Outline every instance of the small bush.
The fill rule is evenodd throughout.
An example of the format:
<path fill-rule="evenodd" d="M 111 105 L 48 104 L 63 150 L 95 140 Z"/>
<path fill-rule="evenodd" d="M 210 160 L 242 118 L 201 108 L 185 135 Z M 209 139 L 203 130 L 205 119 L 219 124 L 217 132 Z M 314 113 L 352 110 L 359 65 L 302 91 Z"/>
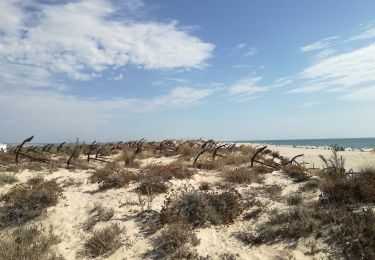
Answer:
<path fill-rule="evenodd" d="M 6 152 L 0 151 L 0 161 L 1 165 L 9 165 L 13 163 L 14 163 L 15 158 L 14 154 L 10 152 Z"/>
<path fill-rule="evenodd" d="M 323 191 L 323 195 L 320 202 L 325 202 L 339 204 L 369 203 L 375 203 L 375 170 L 370 168 L 365 168 L 358 172 L 344 178 L 329 179 L 321 184 L 321 190 Z"/>
<path fill-rule="evenodd" d="M 255 171 L 256 172 L 262 174 L 272 173 L 275 170 L 271 168 L 263 165 L 257 165 L 254 167 Z"/>
<path fill-rule="evenodd" d="M 304 182 L 309 180 L 310 178 L 310 177 L 307 173 L 305 168 L 299 165 L 287 165 L 289 166 L 284 166 L 282 170 L 285 173 L 291 178 L 292 178 L 294 182 Z"/>
<path fill-rule="evenodd" d="M 106 208 L 99 204 L 95 204 L 93 208 L 91 209 L 89 213 L 90 215 L 88 219 L 84 225 L 83 224 L 83 229 L 85 230 L 89 230 L 93 228 L 98 222 L 103 221 L 109 221 L 114 215 L 114 209 L 112 208 Z"/>
<path fill-rule="evenodd" d="M 314 191 L 314 192 L 318 189 L 319 185 L 319 181 L 315 179 L 314 179 L 307 181 L 299 187 L 299 191 L 303 192 L 310 191 Z"/>
<path fill-rule="evenodd" d="M 282 187 L 276 184 L 271 184 L 273 185 L 268 185 L 264 187 L 264 191 L 268 197 L 274 200 L 278 200 L 281 195 L 282 189 Z"/>
<path fill-rule="evenodd" d="M 14 183 L 18 181 L 17 177 L 13 174 L 9 174 L 1 172 L 0 173 L 0 185 L 6 184 L 10 184 Z"/>
<path fill-rule="evenodd" d="M 165 183 L 162 177 L 158 176 L 150 175 L 152 176 L 144 176 L 140 181 L 139 189 L 142 194 L 147 195 L 155 194 L 164 193 L 167 191 L 168 187 Z"/>
<path fill-rule="evenodd" d="M 323 163 L 325 167 L 323 171 L 328 179 L 340 179 L 344 177 L 345 177 L 346 172 L 345 165 L 345 159 L 341 156 L 339 156 L 336 150 L 334 150 L 330 158 L 325 158 L 324 156 L 320 155 L 319 156 Z"/>
<path fill-rule="evenodd" d="M 31 186 L 39 184 L 43 182 L 44 180 L 44 178 L 40 176 L 36 177 L 33 177 L 29 179 L 28 180 L 26 183 Z"/>
<path fill-rule="evenodd" d="M 139 163 L 135 161 L 135 155 L 133 151 L 129 150 L 126 150 L 122 151 L 118 158 L 117 156 L 117 161 L 123 161 L 125 165 L 125 167 L 128 167 L 135 168 L 139 167 Z"/>
<path fill-rule="evenodd" d="M 161 177 L 164 181 L 170 180 L 174 178 L 179 179 L 188 179 L 192 177 L 197 172 L 194 170 L 190 169 L 187 167 L 181 164 L 175 163 L 171 163 L 173 164 L 165 165 L 155 165 L 155 164 L 147 166 L 145 170 L 144 174 L 148 175 L 152 175 Z"/>
<path fill-rule="evenodd" d="M 207 191 L 212 189 L 211 184 L 208 182 L 202 182 L 201 184 L 200 182 L 199 189 L 202 191 Z"/>
<path fill-rule="evenodd" d="M 262 208 L 256 208 L 250 211 L 251 212 L 246 212 L 243 217 L 244 221 L 245 220 L 257 219 L 259 215 L 263 212 Z"/>
<path fill-rule="evenodd" d="M 61 187 L 57 184 L 55 180 L 51 180 L 30 187 L 18 186 L 11 189 L 8 193 L 1 197 L 3 204 L 0 208 L 0 227 L 4 227 L 12 225 L 17 225 L 23 223 L 40 215 L 46 208 L 57 204 L 60 195 L 62 191 Z"/>
<path fill-rule="evenodd" d="M 134 173 L 121 169 L 115 164 L 109 164 L 104 167 L 105 168 L 95 170 L 90 177 L 89 180 L 92 183 L 99 183 L 99 189 L 102 190 L 106 190 L 112 188 L 120 188 L 128 186 L 129 182 L 133 180 L 137 179 L 137 177 Z"/>
<path fill-rule="evenodd" d="M 44 169 L 43 165 L 44 167 L 43 163 L 39 162 L 30 162 L 22 164 L 22 168 L 25 169 L 30 170 L 28 171 L 33 171 L 38 172 L 43 170 Z"/>
<path fill-rule="evenodd" d="M 241 154 L 230 153 L 226 155 L 226 157 L 220 159 L 224 165 L 235 165 L 237 166 L 242 164 L 247 163 L 250 161 L 249 157 Z"/>
<path fill-rule="evenodd" d="M 348 258 L 357 259 L 375 259 L 375 215 L 373 211 L 369 209 L 357 212 L 353 212 L 343 215 L 340 219 L 340 227 L 337 229 L 333 229 L 334 233 L 333 237 L 338 244 L 344 249 L 344 253 Z"/>
<path fill-rule="evenodd" d="M 319 223 L 313 216 L 313 212 L 304 208 L 300 207 L 285 212 L 279 213 L 274 213 L 270 215 L 270 221 L 261 226 L 259 230 L 253 231 L 245 231 L 237 233 L 236 236 L 237 238 L 246 244 L 251 245 L 257 245 L 265 243 L 271 244 L 276 243 L 282 240 L 287 239 L 298 239 L 302 237 L 306 237 L 313 233 L 319 227 Z"/>
<path fill-rule="evenodd" d="M 167 259 L 194 259 L 198 257 L 196 250 L 189 249 L 192 246 L 197 246 L 200 242 L 193 231 L 192 231 L 188 225 L 178 223 L 174 223 L 169 225 L 161 231 L 160 235 L 156 238 L 155 243 L 155 251 L 156 255 L 160 258 Z"/>
<path fill-rule="evenodd" d="M 237 192 L 232 190 L 228 190 L 220 193 L 216 192 L 207 192 L 191 191 L 183 192 L 180 194 L 176 194 L 172 193 L 166 200 L 160 213 L 160 220 L 162 224 L 179 222 L 192 224 L 193 226 L 200 227 L 205 226 L 208 222 L 215 225 L 222 224 L 228 224 L 234 221 L 236 217 L 240 215 L 243 210 L 243 206 L 241 202 L 241 195 Z"/>
<path fill-rule="evenodd" d="M 0 259 L 15 260 L 28 260 L 51 259 L 60 260 L 65 259 L 61 256 L 59 256 L 52 250 L 51 246 L 60 242 L 59 238 L 53 234 L 51 228 L 47 233 L 44 228 L 33 225 L 35 226 L 17 228 L 9 237 L 0 240 Z"/>
<path fill-rule="evenodd" d="M 113 224 L 109 226 L 94 232 L 92 236 L 85 242 L 84 247 L 84 254 L 91 257 L 108 256 L 114 252 L 124 244 L 121 234 L 125 231 L 117 224 Z M 130 242 L 127 240 L 128 244 Z"/>
<path fill-rule="evenodd" d="M 229 171 L 225 171 L 223 174 L 225 180 L 229 182 L 232 182 L 241 184 L 246 183 L 244 184 L 249 184 L 253 182 L 258 182 L 258 183 L 262 181 L 263 177 L 258 174 L 254 169 L 244 168 L 236 168 L 234 169 Z"/>
<path fill-rule="evenodd" d="M 192 147 L 186 144 L 184 144 L 179 147 L 178 152 L 182 157 L 187 158 L 191 158 L 195 156 L 200 152 L 199 148 L 196 147 Z"/>
<path fill-rule="evenodd" d="M 300 194 L 296 193 L 298 194 L 293 194 L 288 197 L 287 198 L 287 203 L 290 205 L 297 205 L 301 204 L 302 200 L 302 198 L 301 194 Z"/>

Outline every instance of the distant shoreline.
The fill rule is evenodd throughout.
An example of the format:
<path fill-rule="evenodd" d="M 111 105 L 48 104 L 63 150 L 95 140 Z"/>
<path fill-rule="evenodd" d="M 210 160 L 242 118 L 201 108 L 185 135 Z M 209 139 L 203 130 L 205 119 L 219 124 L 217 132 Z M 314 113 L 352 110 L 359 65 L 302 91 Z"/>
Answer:
<path fill-rule="evenodd" d="M 300 148 L 307 148 L 314 149 L 318 148 L 323 149 L 328 149 L 334 145 L 336 145 L 350 151 L 351 150 L 360 150 L 369 151 L 375 148 L 375 138 L 337 138 L 335 139 L 299 139 L 277 140 L 257 140 L 231 141 L 229 142 L 242 143 L 265 144 L 269 144 L 279 146 L 288 146 Z"/>

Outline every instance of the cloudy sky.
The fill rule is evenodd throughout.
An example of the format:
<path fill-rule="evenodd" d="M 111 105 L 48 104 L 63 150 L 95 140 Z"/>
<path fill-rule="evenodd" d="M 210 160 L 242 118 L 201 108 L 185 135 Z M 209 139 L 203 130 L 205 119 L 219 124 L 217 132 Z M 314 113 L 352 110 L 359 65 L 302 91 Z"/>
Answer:
<path fill-rule="evenodd" d="M 370 137 L 375 135 L 375 1 L 350 1 L 332 0 L 304 1 L 192 0 L 186 1 L 164 0 L 0 0 L 0 142 L 16 142 L 35 133 L 38 142 L 71 141 L 75 139 L 109 141 L 144 138 L 157 140 L 167 138 L 211 138 L 223 140 L 282 139 L 346 137 Z"/>

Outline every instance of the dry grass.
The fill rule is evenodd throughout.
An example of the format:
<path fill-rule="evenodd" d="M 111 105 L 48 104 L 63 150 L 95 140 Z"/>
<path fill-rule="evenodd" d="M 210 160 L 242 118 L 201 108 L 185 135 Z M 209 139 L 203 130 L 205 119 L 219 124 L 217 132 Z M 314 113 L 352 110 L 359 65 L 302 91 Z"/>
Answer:
<path fill-rule="evenodd" d="M 194 233 L 188 225 L 179 223 L 173 223 L 162 230 L 159 236 L 154 240 L 155 248 L 154 250 L 157 258 L 168 259 L 195 259 L 199 257 L 196 251 L 190 248 L 193 246 L 197 246 L 200 242 Z"/>
<path fill-rule="evenodd" d="M 15 157 L 13 153 L 8 152 L 4 152 L 0 151 L 0 164 L 3 165 L 9 165 L 14 163 Z"/>
<path fill-rule="evenodd" d="M 182 164 L 178 163 L 171 163 L 173 164 L 164 165 L 160 165 L 152 164 L 147 166 L 144 171 L 143 174 L 147 176 L 154 175 L 152 176 L 157 176 L 161 178 L 165 181 L 166 181 L 170 180 L 174 178 L 179 179 L 188 179 L 192 177 L 197 172 L 194 170 L 189 168 Z"/>
<path fill-rule="evenodd" d="M 241 196 L 238 192 L 231 190 L 227 190 L 222 192 L 185 191 L 180 193 L 175 192 L 168 195 L 160 213 L 160 220 L 162 224 L 169 223 L 187 223 L 197 227 L 205 226 L 210 223 L 214 225 L 231 223 L 243 212 L 243 206 L 241 200 Z"/>
<path fill-rule="evenodd" d="M 51 229 L 47 231 L 44 228 L 33 225 L 35 226 L 23 227 L 19 228 L 14 231 L 5 239 L 0 240 L 0 259 L 15 260 L 38 260 L 42 259 L 57 260 L 61 260 L 65 258 L 56 254 L 52 248 L 53 245 L 59 243 L 60 239 L 52 233 Z"/>
<path fill-rule="evenodd" d="M 3 173 L 5 172 L 0 172 L 0 185 L 7 184 L 12 184 L 18 181 L 17 177 L 13 174 Z"/>
<path fill-rule="evenodd" d="M 38 185 L 39 184 L 43 182 L 44 180 L 45 179 L 41 176 L 36 176 L 38 177 L 33 177 L 27 180 L 26 184 L 30 186 Z"/>
<path fill-rule="evenodd" d="M 307 181 L 304 183 L 299 187 L 299 191 L 304 192 L 311 191 L 316 192 L 318 190 L 319 184 L 319 180 L 315 179 L 310 179 L 312 180 Z"/>
<path fill-rule="evenodd" d="M 323 192 L 322 202 L 329 203 L 342 204 L 369 203 L 375 203 L 375 169 L 373 168 L 368 167 L 361 169 L 358 173 L 354 173 L 340 178 L 330 178 L 325 180 L 321 182 L 321 189 Z"/>
<path fill-rule="evenodd" d="M 270 221 L 261 226 L 259 230 L 253 231 L 246 231 L 240 232 L 236 234 L 237 238 L 246 244 L 251 245 L 259 245 L 264 243 L 268 244 L 272 244 L 287 239 L 294 239 L 296 240 L 302 237 L 306 237 L 308 236 L 318 229 L 319 225 L 318 221 L 313 218 L 313 212 L 306 208 L 298 207 L 291 210 L 284 212 L 271 212 L 270 216 Z"/>
<path fill-rule="evenodd" d="M 85 242 L 84 247 L 84 255 L 92 257 L 104 256 L 108 256 L 114 252 L 118 249 L 123 245 L 130 245 L 129 237 L 126 237 L 125 243 L 123 239 L 123 233 L 126 231 L 117 224 L 111 224 L 110 226 L 94 231 L 92 236 Z"/>
<path fill-rule="evenodd" d="M 117 164 L 113 163 L 111 164 L 107 164 L 104 168 L 98 169 L 93 172 L 89 178 L 90 183 L 99 183 L 99 190 L 105 190 L 113 188 L 122 188 L 127 186 L 132 180 L 136 180 L 137 176 L 133 173 L 129 171 L 119 168 Z"/>
<path fill-rule="evenodd" d="M 272 168 L 264 166 L 265 165 L 256 165 L 254 168 L 257 173 L 265 174 L 270 173 L 272 173 L 274 170 Z"/>
<path fill-rule="evenodd" d="M 291 178 L 293 179 L 293 181 L 298 183 L 308 181 L 310 178 L 305 168 L 299 165 L 287 165 L 289 166 L 284 166 L 282 170 L 285 173 Z"/>
<path fill-rule="evenodd" d="M 255 170 L 256 169 L 248 168 L 234 168 L 236 169 L 224 171 L 223 174 L 225 181 L 242 184 L 249 184 L 255 182 L 260 183 L 264 178 L 264 177 L 258 174 Z"/>
<path fill-rule="evenodd" d="M 187 160 L 192 158 L 196 156 L 200 151 L 200 149 L 196 147 L 192 147 L 186 144 L 184 144 L 179 147 L 178 152 L 184 160 Z"/>
<path fill-rule="evenodd" d="M 202 191 L 207 191 L 212 189 L 212 185 L 208 182 L 201 182 L 199 186 L 199 189 Z"/>
<path fill-rule="evenodd" d="M 344 255 L 349 259 L 375 259 L 375 215 L 373 211 L 369 209 L 355 212 L 348 213 L 344 215 L 340 218 L 340 226 L 336 229 L 332 229 L 333 233 L 333 237 L 337 245 L 342 246 Z"/>
<path fill-rule="evenodd" d="M 162 177 L 153 175 L 147 176 L 148 175 L 144 176 L 140 179 L 139 189 L 141 193 L 147 195 L 163 193 L 167 192 L 168 188 L 168 187 Z"/>
<path fill-rule="evenodd" d="M 280 185 L 274 184 L 270 185 L 265 186 L 263 190 L 264 190 L 265 195 L 273 200 L 279 200 L 281 195 L 282 189 L 283 189 Z"/>
<path fill-rule="evenodd" d="M 45 166 L 47 165 L 40 162 L 26 162 L 28 163 L 23 163 L 22 166 L 23 169 L 28 169 L 26 170 L 38 172 L 43 171 L 44 167 Z"/>
<path fill-rule="evenodd" d="M 262 208 L 258 207 L 259 208 L 256 208 L 250 211 L 245 213 L 243 217 L 244 221 L 245 220 L 257 219 L 262 212 L 263 212 Z"/>
<path fill-rule="evenodd" d="M 114 215 L 114 209 L 112 208 L 106 208 L 101 205 L 98 202 L 96 205 L 95 203 L 93 207 L 89 212 L 90 215 L 88 219 L 84 224 L 83 227 L 84 230 L 90 230 L 99 222 L 109 221 Z"/>
<path fill-rule="evenodd" d="M 57 204 L 60 195 L 62 191 L 61 187 L 53 179 L 52 181 L 48 181 L 29 187 L 21 186 L 17 186 L 13 188 L 6 194 L 1 197 L 3 204 L 0 208 L 0 227 L 3 227 L 21 224 L 42 214 L 42 213 L 46 208 Z"/>
<path fill-rule="evenodd" d="M 291 194 L 293 195 L 288 196 L 286 200 L 289 205 L 298 205 L 302 203 L 302 198 L 301 194 L 297 193 L 295 194 Z"/>
<path fill-rule="evenodd" d="M 118 156 L 116 160 L 119 161 L 123 161 L 126 168 L 127 167 L 133 168 L 137 168 L 140 166 L 138 162 L 136 161 L 135 160 L 135 156 L 134 152 L 129 149 L 125 149 L 127 150 L 122 151 L 119 156 Z"/>

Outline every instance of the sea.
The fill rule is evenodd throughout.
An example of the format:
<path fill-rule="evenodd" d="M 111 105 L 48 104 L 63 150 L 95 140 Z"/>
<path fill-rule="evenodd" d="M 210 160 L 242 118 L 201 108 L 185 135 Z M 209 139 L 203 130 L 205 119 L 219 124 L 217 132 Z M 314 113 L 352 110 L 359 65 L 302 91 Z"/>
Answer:
<path fill-rule="evenodd" d="M 277 140 L 259 140 L 239 141 L 237 142 L 250 143 L 268 144 L 279 145 L 284 145 L 300 147 L 324 147 L 336 145 L 340 147 L 346 148 L 359 149 L 370 149 L 375 148 L 375 138 L 339 138 L 337 139 L 299 139 Z"/>
<path fill-rule="evenodd" d="M 331 139 L 296 139 L 274 140 L 252 140 L 234 141 L 240 143 L 255 143 L 264 144 L 283 145 L 299 147 L 328 147 L 336 145 L 340 147 L 346 148 L 359 149 L 375 149 L 375 138 L 333 138 Z M 28 143 L 24 145 L 26 147 L 30 145 L 44 145 L 48 143 Z M 4 143 L 10 146 L 15 146 L 19 144 L 13 143 Z M 229 142 L 234 142 L 232 141 L 226 141 Z"/>

